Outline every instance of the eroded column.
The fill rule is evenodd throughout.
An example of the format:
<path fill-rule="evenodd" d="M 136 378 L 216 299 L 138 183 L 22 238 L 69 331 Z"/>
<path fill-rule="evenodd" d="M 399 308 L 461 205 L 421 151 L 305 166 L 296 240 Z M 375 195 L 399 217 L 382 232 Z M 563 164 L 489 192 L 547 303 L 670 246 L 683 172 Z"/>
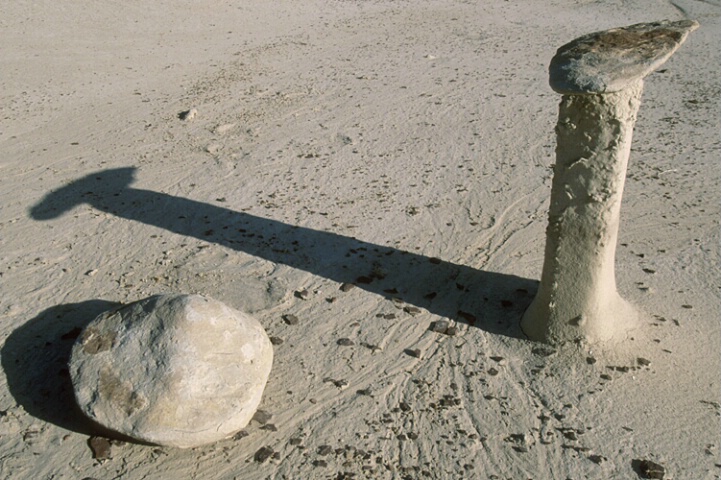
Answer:
<path fill-rule="evenodd" d="M 595 342 L 623 338 L 638 316 L 636 310 L 617 293 L 614 266 L 622 197 L 634 126 L 643 88 L 643 78 L 666 61 L 698 24 L 692 21 L 665 22 L 642 24 L 586 35 L 560 48 L 550 65 L 550 83 L 552 88 L 563 95 L 556 129 L 557 145 L 542 278 L 538 293 L 522 319 L 522 329 L 529 338 L 554 344 L 580 340 Z"/>

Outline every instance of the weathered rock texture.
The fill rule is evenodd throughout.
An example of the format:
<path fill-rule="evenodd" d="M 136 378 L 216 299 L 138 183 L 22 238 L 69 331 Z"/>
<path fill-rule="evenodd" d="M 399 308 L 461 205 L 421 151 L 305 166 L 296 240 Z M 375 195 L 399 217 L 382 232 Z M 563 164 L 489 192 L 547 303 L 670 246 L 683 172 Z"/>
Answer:
<path fill-rule="evenodd" d="M 587 35 L 560 48 L 550 65 L 550 84 L 553 89 L 563 94 L 556 131 L 557 143 L 544 264 L 539 291 L 522 319 L 522 329 L 529 338 L 555 344 L 580 340 L 592 342 L 621 338 L 635 322 L 638 312 L 617 293 L 614 266 L 622 197 L 634 126 L 643 88 L 643 77 L 662 64 L 699 25 L 692 21 L 641 24 Z"/>
<path fill-rule="evenodd" d="M 166 295 L 149 298 L 100 315 L 84 329 L 72 351 L 70 369 L 76 399 L 83 412 L 94 421 L 116 432 L 149 443 L 186 448 L 213 442 L 228 437 L 246 426 L 257 409 L 272 366 L 273 353 L 270 340 L 261 325 L 254 319 L 215 300 L 197 295 Z"/>

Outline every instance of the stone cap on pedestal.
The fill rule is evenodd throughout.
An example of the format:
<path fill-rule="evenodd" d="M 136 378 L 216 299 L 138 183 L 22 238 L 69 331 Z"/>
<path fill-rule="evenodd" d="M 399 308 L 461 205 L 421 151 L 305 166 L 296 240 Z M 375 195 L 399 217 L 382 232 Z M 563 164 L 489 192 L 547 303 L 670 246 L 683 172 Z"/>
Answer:
<path fill-rule="evenodd" d="M 667 20 L 656 22 L 638 24 L 584 35 L 559 48 L 551 61 L 549 69 L 551 88 L 561 94 L 599 94 L 620 91 L 632 83 L 643 78 L 663 64 L 678 48 L 684 41 L 689 33 L 699 27 L 698 21 L 686 20 L 672 22 Z"/>

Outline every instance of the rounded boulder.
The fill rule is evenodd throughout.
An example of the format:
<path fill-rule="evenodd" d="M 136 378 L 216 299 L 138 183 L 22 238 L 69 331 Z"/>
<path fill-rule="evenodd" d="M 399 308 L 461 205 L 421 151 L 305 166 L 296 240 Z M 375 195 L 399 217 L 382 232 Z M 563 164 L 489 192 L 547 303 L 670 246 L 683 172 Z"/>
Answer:
<path fill-rule="evenodd" d="M 84 328 L 73 348 L 69 364 L 74 393 L 79 407 L 90 419 L 111 430 L 141 441 L 160 445 L 187 448 L 214 442 L 229 437 L 246 426 L 258 408 L 272 366 L 273 352 L 271 343 L 264 329 L 256 319 L 205 296 L 180 294 L 154 296 L 102 314 Z"/>

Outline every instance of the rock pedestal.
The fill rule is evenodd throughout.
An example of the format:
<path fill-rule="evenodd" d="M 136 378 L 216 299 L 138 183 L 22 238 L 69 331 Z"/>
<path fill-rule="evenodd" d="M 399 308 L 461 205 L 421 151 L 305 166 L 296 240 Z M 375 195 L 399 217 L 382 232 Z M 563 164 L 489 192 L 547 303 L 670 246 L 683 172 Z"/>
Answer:
<path fill-rule="evenodd" d="M 73 348 L 69 366 L 76 399 L 82 411 L 91 419 L 104 427 L 140 441 L 167 446 L 187 448 L 209 443 L 229 437 L 246 426 L 257 409 L 272 366 L 273 354 L 271 342 L 261 325 L 254 319 L 215 300 L 197 295 L 164 295 L 149 298 L 100 315 L 85 328 Z"/>
<path fill-rule="evenodd" d="M 556 132 L 557 144 L 543 271 L 539 291 L 523 317 L 521 325 L 528 338 L 554 344 L 576 341 L 598 342 L 623 338 L 635 322 L 637 311 L 617 293 L 614 267 L 622 197 L 634 126 L 643 88 L 643 78 L 664 63 L 681 45 L 689 33 L 698 27 L 698 22 L 688 21 L 666 21 L 640 24 L 589 34 L 560 47 L 550 64 L 550 86 L 562 95 Z"/>

